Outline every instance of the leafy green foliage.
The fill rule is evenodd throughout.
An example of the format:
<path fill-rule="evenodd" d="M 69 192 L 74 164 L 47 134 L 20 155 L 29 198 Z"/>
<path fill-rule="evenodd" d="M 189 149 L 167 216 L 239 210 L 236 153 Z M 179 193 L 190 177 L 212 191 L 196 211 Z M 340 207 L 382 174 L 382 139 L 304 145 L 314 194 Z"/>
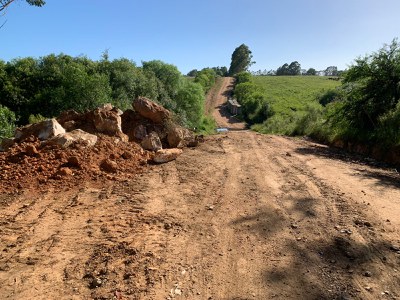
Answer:
<path fill-rule="evenodd" d="M 13 135 L 15 127 L 15 123 L 16 119 L 15 114 L 10 110 L 7 107 L 0 105 L 0 140 L 7 137 L 11 137 Z"/>
<path fill-rule="evenodd" d="M 232 55 L 231 60 L 231 64 L 228 72 L 230 76 L 232 76 L 240 72 L 247 71 L 250 66 L 256 62 L 252 62 L 252 53 L 247 45 L 243 44 L 240 45 L 240 46 L 235 49 Z"/>
<path fill-rule="evenodd" d="M 224 67 L 214 67 L 212 68 L 215 72 L 216 75 L 221 77 L 225 77 L 228 76 L 228 71 L 227 67 L 223 66 Z"/>
<path fill-rule="evenodd" d="M 199 133 L 209 135 L 215 133 L 215 128 L 216 130 L 217 125 L 214 118 L 211 116 L 204 116 L 202 119 L 200 126 L 198 127 L 198 131 Z"/>
<path fill-rule="evenodd" d="M 196 69 L 194 69 L 190 71 L 187 73 L 187 76 L 192 77 L 196 77 L 198 73 L 198 70 Z"/>
<path fill-rule="evenodd" d="M 169 64 L 163 62 L 159 60 L 155 60 L 147 62 L 142 62 L 144 71 L 153 73 L 158 80 L 163 84 L 167 92 L 169 97 L 174 97 L 178 89 L 182 75 L 179 71 L 176 66 Z"/>
<path fill-rule="evenodd" d="M 273 114 L 273 113 L 264 93 L 260 87 L 255 84 L 251 82 L 245 82 L 235 85 L 234 95 L 242 106 L 242 113 L 245 120 L 251 124 L 259 123 L 263 121 Z"/>
<path fill-rule="evenodd" d="M 327 76 L 338 76 L 339 74 L 338 70 L 336 66 L 330 66 L 324 71 L 326 77 Z"/>
<path fill-rule="evenodd" d="M 48 118 L 46 118 L 39 114 L 33 115 L 35 114 L 31 114 L 29 117 L 28 121 L 30 125 L 31 124 L 38 123 L 43 121 L 47 119 Z"/>
<path fill-rule="evenodd" d="M 184 118 L 184 123 L 193 128 L 197 127 L 201 124 L 202 118 L 204 114 L 204 92 L 202 87 L 200 84 L 188 81 L 185 81 L 184 83 L 178 91 L 175 97 L 176 104 L 177 110 L 180 114 L 181 118 Z"/>
<path fill-rule="evenodd" d="M 322 94 L 317 95 L 317 101 L 323 106 L 325 106 L 332 102 L 341 100 L 343 96 L 342 94 L 342 90 L 339 88 L 335 89 L 331 89 L 327 91 L 324 90 L 320 93 Z"/>
<path fill-rule="evenodd" d="M 306 75 L 313 76 L 315 76 L 317 71 L 313 68 L 309 68 L 306 73 Z"/>
<path fill-rule="evenodd" d="M 291 76 L 300 75 L 301 73 L 301 65 L 296 60 L 289 65 L 286 63 L 277 69 L 276 74 L 278 76 L 286 75 L 287 76 Z"/>
<path fill-rule="evenodd" d="M 347 119 L 354 128 L 359 131 L 367 131 L 377 129 L 379 118 L 395 108 L 400 99 L 400 46 L 395 39 L 391 44 L 382 48 L 378 52 L 366 57 L 357 59 L 356 64 L 350 67 L 344 79 L 345 86 L 344 87 L 346 96 L 343 111 L 343 117 Z"/>
<path fill-rule="evenodd" d="M 239 72 L 241 73 L 237 73 L 234 77 L 236 81 L 236 84 L 244 83 L 246 82 L 250 82 L 252 77 L 250 73 L 248 72 Z"/>
<path fill-rule="evenodd" d="M 200 84 L 203 88 L 205 92 L 209 91 L 209 90 L 215 83 L 217 75 L 216 74 L 215 70 L 208 68 L 206 68 L 197 73 L 195 80 L 195 82 Z"/>
<path fill-rule="evenodd" d="M 16 59 L 6 63 L 0 60 L 0 104 L 6 106 L 12 111 L 16 113 L 19 125 L 23 125 L 36 120 L 38 115 L 48 118 L 56 116 L 62 111 L 70 109 L 81 111 L 92 109 L 104 103 L 110 103 L 124 110 L 131 107 L 132 100 L 138 96 L 144 96 L 156 101 L 177 114 L 177 118 L 182 121 L 182 125 L 197 127 L 202 121 L 203 109 L 205 97 L 202 85 L 190 81 L 182 75 L 175 66 L 159 61 L 144 62 L 142 68 L 137 67 L 134 62 L 124 58 L 110 61 L 106 52 L 100 61 L 93 61 L 85 57 L 72 57 L 64 54 L 56 55 L 52 54 L 38 59 L 28 57 Z M 209 88 L 215 80 L 215 72 L 210 69 L 201 72 L 206 75 L 205 85 Z"/>

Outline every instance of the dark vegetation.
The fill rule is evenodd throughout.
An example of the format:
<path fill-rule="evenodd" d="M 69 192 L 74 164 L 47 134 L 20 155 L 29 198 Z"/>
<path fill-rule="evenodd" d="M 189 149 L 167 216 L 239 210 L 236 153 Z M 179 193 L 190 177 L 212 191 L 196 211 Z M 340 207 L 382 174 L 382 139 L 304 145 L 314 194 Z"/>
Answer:
<path fill-rule="evenodd" d="M 224 77 L 228 76 L 228 72 L 227 67 L 224 66 L 222 67 L 217 66 L 219 67 L 206 68 L 202 70 L 209 69 L 213 70 L 216 76 Z M 196 77 L 200 71 L 196 70 L 198 69 L 193 69 L 187 73 L 187 76 L 192 77 Z"/>
<path fill-rule="evenodd" d="M 232 54 L 231 59 L 231 64 L 228 73 L 231 77 L 241 72 L 247 71 L 250 66 L 255 63 L 252 59 L 253 57 L 252 53 L 247 45 L 243 44 L 240 45 L 240 46 L 236 48 Z"/>
<path fill-rule="evenodd" d="M 341 83 L 335 88 L 322 90 L 300 107 L 294 103 L 289 107 L 284 108 L 284 101 L 277 101 L 271 97 L 270 92 L 257 82 L 257 78 L 246 75 L 238 74 L 235 95 L 243 107 L 244 118 L 253 125 L 253 129 L 267 133 L 277 133 L 291 135 L 308 135 L 322 141 L 331 143 L 336 141 L 349 142 L 357 142 L 367 144 L 377 144 L 388 147 L 400 144 L 400 46 L 396 39 L 391 44 L 385 46 L 375 53 L 356 59 L 354 64 L 345 72 L 341 74 L 335 66 L 329 67 L 325 70 L 326 76 L 333 76 L 342 75 Z M 283 69 L 291 69 L 287 66 Z M 293 89 L 292 92 L 299 93 Z"/>
<path fill-rule="evenodd" d="M 286 63 L 277 69 L 276 74 L 277 76 L 288 75 L 293 76 L 302 74 L 301 73 L 301 66 L 299 62 L 295 61 L 290 64 L 290 65 Z"/>
<path fill-rule="evenodd" d="M 205 91 L 211 87 L 215 79 L 215 72 L 201 71 L 195 81 L 191 81 L 181 74 L 175 66 L 161 61 L 156 61 L 143 62 L 143 67 L 138 67 L 134 62 L 123 58 L 110 61 L 106 52 L 100 61 L 93 61 L 86 57 L 72 57 L 64 54 L 56 55 L 50 55 L 36 59 L 31 57 L 15 59 L 9 62 L 0 61 L 0 136 L 4 137 L 12 134 L 14 121 L 20 126 L 40 119 L 53 117 L 65 110 L 72 109 L 82 112 L 96 107 L 105 103 L 110 103 L 123 110 L 131 107 L 132 100 L 139 96 L 145 96 L 154 100 L 175 113 L 177 121 L 186 126 L 202 128 L 204 122 L 209 125 L 209 121 L 203 118 L 204 109 Z"/>

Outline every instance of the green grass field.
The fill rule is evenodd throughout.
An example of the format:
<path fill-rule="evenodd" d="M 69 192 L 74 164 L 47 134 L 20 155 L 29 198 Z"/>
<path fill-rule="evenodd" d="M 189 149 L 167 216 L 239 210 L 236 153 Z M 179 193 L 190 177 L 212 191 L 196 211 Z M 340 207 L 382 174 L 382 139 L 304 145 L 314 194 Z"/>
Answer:
<path fill-rule="evenodd" d="M 256 124 L 252 126 L 253 130 L 264 133 L 268 133 L 290 135 L 298 135 L 306 134 L 310 131 L 315 130 L 310 126 L 310 122 L 315 124 L 316 120 L 310 120 L 314 118 L 318 119 L 322 114 L 322 107 L 317 101 L 317 96 L 329 90 L 334 89 L 340 85 L 340 81 L 330 80 L 326 77 L 314 76 L 254 76 L 252 79 L 254 83 L 262 88 L 267 102 L 274 114 L 261 124 Z"/>
<path fill-rule="evenodd" d="M 324 91 L 333 89 L 340 85 L 340 81 L 330 80 L 326 77 L 318 76 L 253 76 L 253 82 L 262 87 L 264 90 L 269 103 L 276 114 L 290 114 L 294 111 L 304 111 L 308 103 L 315 101 L 317 95 Z"/>

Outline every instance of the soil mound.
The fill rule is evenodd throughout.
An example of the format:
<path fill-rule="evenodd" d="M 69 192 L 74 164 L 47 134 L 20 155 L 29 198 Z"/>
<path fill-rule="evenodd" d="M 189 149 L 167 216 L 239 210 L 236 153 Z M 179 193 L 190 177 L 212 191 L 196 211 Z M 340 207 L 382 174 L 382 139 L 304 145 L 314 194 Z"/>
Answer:
<path fill-rule="evenodd" d="M 146 98 L 141 97 L 134 100 L 132 107 L 136 109 L 123 112 L 108 104 L 91 111 L 80 113 L 72 110 L 61 113 L 57 119 L 47 120 L 39 123 L 18 128 L 14 139 L 7 139 L 3 145 L 3 149 L 7 152 L 0 152 L 0 192 L 15 192 L 28 188 L 44 189 L 50 185 L 68 188 L 87 181 L 116 180 L 127 180 L 142 170 L 148 161 L 152 161 L 158 150 L 197 145 L 198 139 L 188 130 L 181 127 L 173 122 L 171 118 L 172 114 L 157 104 Z M 149 139 L 158 139 L 160 144 L 153 149 L 146 146 Z M 179 155 L 171 156 L 165 162 L 175 158 Z M 181 153 L 181 150 L 173 153 Z M 182 133 L 177 136 L 176 132 Z"/>

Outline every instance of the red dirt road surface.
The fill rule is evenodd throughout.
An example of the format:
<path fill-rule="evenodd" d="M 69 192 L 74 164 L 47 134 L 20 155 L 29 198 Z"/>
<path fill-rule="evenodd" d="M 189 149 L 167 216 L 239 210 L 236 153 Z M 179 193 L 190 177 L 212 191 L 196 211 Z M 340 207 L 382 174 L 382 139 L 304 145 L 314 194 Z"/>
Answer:
<path fill-rule="evenodd" d="M 301 139 L 264 135 L 245 130 L 208 137 L 199 147 L 188 149 L 175 161 L 161 165 L 149 165 L 131 179 L 75 182 L 75 186 L 52 185 L 44 189 L 24 189 L 0 195 L 0 299 L 198 299 L 223 300 L 256 299 L 400 299 L 400 177 L 395 170 L 364 158 Z"/>

